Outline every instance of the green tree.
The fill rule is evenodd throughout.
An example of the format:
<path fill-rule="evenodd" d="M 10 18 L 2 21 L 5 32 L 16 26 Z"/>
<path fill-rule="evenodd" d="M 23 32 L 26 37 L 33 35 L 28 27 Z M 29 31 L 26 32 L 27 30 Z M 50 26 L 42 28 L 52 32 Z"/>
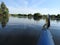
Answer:
<path fill-rule="evenodd" d="M 32 16 L 32 14 L 28 14 L 28 16 Z"/>
<path fill-rule="evenodd" d="M 42 15 L 40 13 L 36 13 L 35 12 L 34 17 L 40 17 Z"/>
<path fill-rule="evenodd" d="M 34 17 L 38 18 L 43 16 L 39 13 L 35 13 L 34 16 Z"/>
<path fill-rule="evenodd" d="M 3 15 L 8 15 L 9 14 L 9 10 L 8 9 L 4 3 L 3 1 L 1 4 L 1 10 Z"/>
<path fill-rule="evenodd" d="M 57 14 L 57 18 L 60 18 L 60 14 Z"/>
<path fill-rule="evenodd" d="M 33 18 L 35 19 L 33 20 L 40 20 L 42 17 L 43 16 L 39 13 L 35 13 Z"/>
<path fill-rule="evenodd" d="M 1 4 L 0 6 L 0 15 L 1 13 Z"/>
<path fill-rule="evenodd" d="M 0 7 L 0 9 L 0 15 L 2 12 Z"/>
<path fill-rule="evenodd" d="M 5 9 L 6 5 L 5 6 L 4 2 L 1 3 L 1 8 L 4 9 Z"/>

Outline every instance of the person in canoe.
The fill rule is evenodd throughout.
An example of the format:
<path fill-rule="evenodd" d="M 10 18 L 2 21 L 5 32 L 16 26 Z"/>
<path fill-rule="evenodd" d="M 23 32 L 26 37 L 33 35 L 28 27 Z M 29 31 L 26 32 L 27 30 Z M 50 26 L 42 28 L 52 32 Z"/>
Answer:
<path fill-rule="evenodd" d="M 48 29 L 50 26 L 50 15 L 48 14 L 46 19 L 46 23 L 43 25 L 43 29 L 47 29 L 46 28 Z"/>
<path fill-rule="evenodd" d="M 37 42 L 37 45 L 55 45 L 52 34 L 51 33 L 49 29 L 48 29 L 50 26 L 50 15 L 48 13 L 46 20 L 46 22 L 43 26 L 43 30 L 41 30 L 40 36 Z"/>

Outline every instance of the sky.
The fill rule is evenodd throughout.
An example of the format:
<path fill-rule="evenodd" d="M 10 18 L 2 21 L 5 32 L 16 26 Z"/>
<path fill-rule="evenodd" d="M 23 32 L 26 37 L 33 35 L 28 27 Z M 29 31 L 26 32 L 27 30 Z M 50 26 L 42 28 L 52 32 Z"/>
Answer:
<path fill-rule="evenodd" d="M 59 13 L 60 15 L 60 0 L 0 0 L 0 4 L 2 2 L 4 2 L 9 9 L 9 13 L 14 14 L 15 13 L 16 14 L 20 13 L 23 14 L 27 14 L 31 13 L 32 14 L 36 13 L 47 14 L 58 14 Z"/>

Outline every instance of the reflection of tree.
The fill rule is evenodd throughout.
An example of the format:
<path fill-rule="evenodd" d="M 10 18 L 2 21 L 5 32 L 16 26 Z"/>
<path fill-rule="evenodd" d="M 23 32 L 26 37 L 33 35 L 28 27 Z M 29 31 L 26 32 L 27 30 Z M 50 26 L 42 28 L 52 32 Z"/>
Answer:
<path fill-rule="evenodd" d="M 1 16 L 0 20 L 2 28 L 3 26 L 3 29 L 6 25 L 9 19 L 9 17 L 5 16 Z"/>
<path fill-rule="evenodd" d="M 32 19 L 33 15 L 32 17 L 32 14 L 28 14 L 28 19 Z"/>
<path fill-rule="evenodd" d="M 38 21 L 43 17 L 39 14 L 41 13 L 35 13 L 33 17 L 34 20 Z"/>
<path fill-rule="evenodd" d="M 56 18 L 56 21 L 60 21 L 59 17 L 57 20 Z"/>
<path fill-rule="evenodd" d="M 33 17 L 34 20 L 38 21 L 42 18 Z"/>
<path fill-rule="evenodd" d="M 32 19 L 32 16 L 28 16 L 28 19 Z"/>
<path fill-rule="evenodd" d="M 60 18 L 51 18 L 52 21 L 56 21 L 54 20 L 59 21 L 60 21 Z"/>

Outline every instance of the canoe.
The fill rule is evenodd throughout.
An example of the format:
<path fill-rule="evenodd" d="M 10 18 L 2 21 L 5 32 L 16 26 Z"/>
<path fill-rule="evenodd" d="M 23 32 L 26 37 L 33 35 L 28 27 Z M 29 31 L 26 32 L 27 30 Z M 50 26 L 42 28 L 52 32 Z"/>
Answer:
<path fill-rule="evenodd" d="M 53 37 L 52 36 L 49 30 L 42 30 L 42 31 L 38 40 L 37 45 L 54 45 Z"/>

